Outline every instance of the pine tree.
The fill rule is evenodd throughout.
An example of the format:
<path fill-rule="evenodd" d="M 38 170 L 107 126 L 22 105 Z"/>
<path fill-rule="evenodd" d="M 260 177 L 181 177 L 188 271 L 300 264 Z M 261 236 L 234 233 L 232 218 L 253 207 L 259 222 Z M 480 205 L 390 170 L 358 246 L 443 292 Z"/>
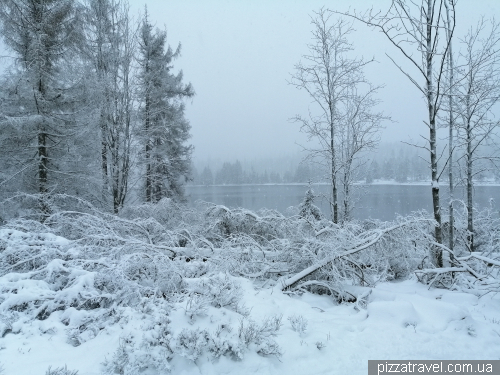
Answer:
<path fill-rule="evenodd" d="M 148 20 L 148 16 L 146 11 L 140 30 L 139 45 L 139 61 L 140 69 L 139 82 L 141 95 L 140 100 L 143 125 L 143 137 L 145 176 L 145 197 L 147 202 L 157 202 L 164 197 L 180 199 L 183 195 L 183 180 L 189 178 L 191 160 L 192 146 L 185 144 L 190 136 L 190 125 L 184 116 L 185 107 L 182 99 L 194 97 L 194 91 L 191 84 L 183 84 L 183 75 L 181 71 L 177 74 L 172 73 L 172 63 L 180 54 L 180 44 L 174 52 L 169 46 L 165 52 L 167 37 L 166 31 L 154 30 Z"/>

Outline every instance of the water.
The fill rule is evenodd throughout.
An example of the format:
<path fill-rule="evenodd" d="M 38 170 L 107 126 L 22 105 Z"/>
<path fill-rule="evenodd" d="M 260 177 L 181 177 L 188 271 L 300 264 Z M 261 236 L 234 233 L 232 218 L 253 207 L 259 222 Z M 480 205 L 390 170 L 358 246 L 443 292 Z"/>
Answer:
<path fill-rule="evenodd" d="M 230 186 L 187 186 L 186 190 L 191 204 L 198 200 L 206 201 L 224 205 L 228 207 L 242 207 L 255 211 L 261 208 L 275 209 L 286 214 L 288 207 L 297 205 L 302 201 L 308 185 L 232 185 Z M 414 211 L 425 209 L 432 213 L 431 185 L 375 185 L 361 185 L 356 187 L 357 201 L 352 215 L 358 219 L 366 219 L 371 218 L 383 220 L 392 220 L 398 215 L 407 215 Z M 478 208 L 488 207 L 490 199 L 496 200 L 496 208 L 500 202 L 500 186 L 476 186 L 475 190 L 474 201 Z M 329 216 L 330 209 L 326 200 L 318 197 L 315 203 L 325 215 Z M 330 187 L 326 185 L 313 186 L 316 195 L 328 195 Z M 441 204 L 446 207 L 448 200 L 446 186 L 441 188 Z M 454 198 L 465 200 L 464 188 L 457 188 Z M 464 205 L 458 202 L 455 209 L 460 209 Z"/>

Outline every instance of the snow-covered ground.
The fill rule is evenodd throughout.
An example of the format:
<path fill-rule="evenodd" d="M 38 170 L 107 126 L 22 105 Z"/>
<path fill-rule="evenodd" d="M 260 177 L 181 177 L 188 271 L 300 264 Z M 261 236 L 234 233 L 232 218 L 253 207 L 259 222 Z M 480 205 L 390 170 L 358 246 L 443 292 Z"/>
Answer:
<path fill-rule="evenodd" d="M 14 219 L 0 229 L 0 375 L 91 375 L 230 374 L 367 374 L 368 360 L 477 359 L 500 360 L 499 228 L 498 219 L 489 217 L 476 237 L 484 250 L 480 255 L 468 253 L 460 240 L 455 245 L 452 266 L 437 269 L 429 259 L 430 250 L 434 245 L 432 220 L 419 214 L 393 222 L 348 223 L 338 227 L 325 219 L 314 217 L 317 207 L 306 200 L 298 207 L 299 214 L 288 218 L 271 209 L 254 212 L 210 204 L 191 210 L 166 200 L 157 204 L 136 207 L 118 216 L 93 210 L 56 212 L 42 223 L 28 219 Z M 66 367 L 68 371 L 46 371 Z"/>
<path fill-rule="evenodd" d="M 471 294 L 438 289 L 430 289 L 414 280 L 380 284 L 373 289 L 366 306 L 357 306 L 347 303 L 338 305 L 328 296 L 308 294 L 288 296 L 272 285 L 258 288 L 247 279 L 236 278 L 241 285 L 242 301 L 250 311 L 248 319 L 260 324 L 268 318 L 281 319 L 281 325 L 273 339 L 281 347 L 282 356 L 256 354 L 258 350 L 246 349 L 240 360 L 225 354 L 217 359 L 203 351 L 195 361 L 188 359 L 190 354 L 175 357 L 170 363 L 172 374 L 316 374 L 366 374 L 368 359 L 500 359 L 500 295 L 487 295 L 480 298 Z M 11 332 L 0 339 L 0 360 L 4 368 L 3 375 L 44 375 L 49 366 L 78 370 L 79 375 L 101 375 L 103 361 L 112 359 L 119 346 L 128 340 L 151 335 L 151 320 L 158 321 L 165 317 L 153 315 L 160 312 L 126 308 L 121 312 L 119 321 L 111 321 L 91 333 L 81 345 L 74 347 L 68 339 L 68 327 L 77 327 L 85 314 L 74 309 L 54 312 L 48 319 L 15 323 Z M 192 320 L 186 315 L 186 302 L 180 302 L 170 307 L 169 315 L 171 335 L 176 336 L 184 329 L 199 333 L 221 331 L 229 341 L 238 334 L 241 316 L 232 310 L 210 306 L 204 314 Z M 300 321 L 307 323 L 305 331 L 301 332 Z M 295 331 L 288 317 L 295 317 Z"/>

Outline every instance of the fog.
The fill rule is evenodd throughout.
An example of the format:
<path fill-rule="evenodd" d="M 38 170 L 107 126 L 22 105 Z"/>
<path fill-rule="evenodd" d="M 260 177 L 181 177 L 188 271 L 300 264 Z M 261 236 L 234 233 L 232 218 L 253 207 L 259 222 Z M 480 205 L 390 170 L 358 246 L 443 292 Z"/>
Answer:
<path fill-rule="evenodd" d="M 151 20 L 159 27 L 168 29 L 168 43 L 174 48 L 181 42 L 183 55 L 174 63 L 174 68 L 183 70 L 185 79 L 194 85 L 196 96 L 187 106 L 187 116 L 192 126 L 192 142 L 195 147 L 194 158 L 198 160 L 221 159 L 225 160 L 274 157 L 297 153 L 300 148 L 297 144 L 306 144 L 306 137 L 299 132 L 299 125 L 288 120 L 296 114 L 307 114 L 310 99 L 307 94 L 286 83 L 296 64 L 307 51 L 307 44 L 311 39 L 310 16 L 322 6 L 340 11 L 351 9 L 363 10 L 372 7 L 385 9 L 391 1 L 300 1 L 280 0 L 234 1 L 224 0 L 212 1 L 200 0 L 178 1 L 148 0 L 147 5 Z M 354 24 L 357 31 L 351 38 L 357 55 L 378 60 L 366 70 L 367 77 L 375 84 L 385 84 L 379 95 L 384 112 L 392 117 L 394 123 L 386 123 L 382 136 L 383 141 L 415 140 L 428 133 L 424 121 L 427 110 L 419 92 L 393 64 L 385 54 L 389 54 L 404 63 L 397 51 L 378 33 L 361 24 Z M 457 4 L 457 35 L 463 35 L 469 27 L 474 25 L 482 14 L 488 17 L 499 13 L 500 5 L 496 0 L 462 1 Z M 144 0 L 131 0 L 133 10 L 144 12 Z"/>
<path fill-rule="evenodd" d="M 390 1 L 372 1 L 368 0 L 340 1 L 255 0 L 251 1 L 215 0 L 130 0 L 132 14 L 143 14 L 146 3 L 151 21 L 168 32 L 168 42 L 173 49 L 182 44 L 182 55 L 174 63 L 174 70 L 183 70 L 185 82 L 192 82 L 197 95 L 186 104 L 186 115 L 192 126 L 191 142 L 195 148 L 193 158 L 198 161 L 272 158 L 296 155 L 306 143 L 306 136 L 300 132 L 298 124 L 290 122 L 290 118 L 298 114 L 307 114 L 311 100 L 306 94 L 287 83 L 295 65 L 307 51 L 307 45 L 311 40 L 310 16 L 322 6 L 339 11 L 370 9 L 386 9 Z M 353 25 L 357 30 L 351 39 L 356 55 L 377 60 L 366 69 L 366 74 L 371 83 L 385 85 L 378 95 L 382 102 L 381 108 L 394 122 L 385 122 L 382 141 L 421 140 L 419 134 L 428 135 L 424 121 L 427 109 L 420 93 L 387 57 L 386 52 L 406 67 L 404 59 L 380 34 L 359 23 Z M 488 17 L 500 14 L 500 3 L 496 0 L 465 1 L 458 1 L 456 35 L 461 36 L 478 21 L 481 15 Z M 0 60 L 0 67 L 5 68 L 10 62 L 9 58 Z M 0 56 L 9 55 L 0 43 Z"/>

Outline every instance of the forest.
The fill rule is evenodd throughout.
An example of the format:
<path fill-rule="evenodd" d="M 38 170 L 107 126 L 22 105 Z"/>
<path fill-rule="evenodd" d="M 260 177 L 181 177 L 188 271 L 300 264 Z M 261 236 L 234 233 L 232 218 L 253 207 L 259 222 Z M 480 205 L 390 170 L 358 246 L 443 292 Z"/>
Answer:
<path fill-rule="evenodd" d="M 185 105 L 198 97 L 176 62 L 181 54 L 181 45 L 170 47 L 166 31 L 153 24 L 147 7 L 134 17 L 126 0 L 1 0 L 0 5 L 0 33 L 11 58 L 3 67 L 0 89 L 0 375 L 191 374 L 252 373 L 273 374 L 366 374 L 369 359 L 498 360 L 500 349 L 500 214 L 493 201 L 485 210 L 474 206 L 474 186 L 480 180 L 499 181 L 500 23 L 485 16 L 462 36 L 456 34 L 455 21 L 461 5 L 455 0 L 387 1 L 387 9 L 343 12 L 325 6 L 310 13 L 311 40 L 285 83 L 300 91 L 310 105 L 308 113 L 290 113 L 292 124 L 307 136 L 304 161 L 285 171 L 244 169 L 239 161 L 224 162 L 218 170 L 196 169 L 192 160 L 191 127 Z M 390 49 L 394 72 L 410 82 L 423 98 L 426 133 L 421 142 L 379 151 L 381 128 L 392 119 L 378 96 L 383 87 L 372 83 L 364 72 L 375 60 L 361 56 L 350 41 L 354 26 L 382 34 Z M 352 218 L 354 184 L 377 180 L 428 181 L 433 212 L 420 211 L 388 221 Z M 293 183 L 309 183 L 302 202 L 285 214 L 266 208 L 256 211 L 199 201 L 193 206 L 186 205 L 185 185 Z M 316 204 L 313 182 L 328 183 L 330 212 L 322 212 Z M 453 196 L 458 185 L 466 189 L 465 201 Z"/>

